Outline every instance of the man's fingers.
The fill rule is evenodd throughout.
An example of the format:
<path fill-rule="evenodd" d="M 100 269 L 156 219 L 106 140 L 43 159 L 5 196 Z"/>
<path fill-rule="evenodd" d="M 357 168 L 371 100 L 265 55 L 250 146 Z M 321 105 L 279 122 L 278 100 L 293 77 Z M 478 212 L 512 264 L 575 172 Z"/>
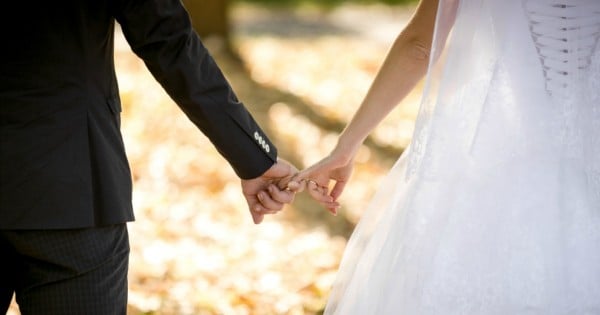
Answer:
<path fill-rule="evenodd" d="M 248 198 L 247 197 L 248 205 L 254 224 L 260 224 L 263 220 L 265 215 L 277 213 L 279 210 L 270 209 L 263 206 L 257 196 L 253 196 Z"/>
<path fill-rule="evenodd" d="M 273 199 L 272 199 L 270 195 L 264 191 L 260 191 L 257 195 L 258 199 L 260 203 L 263 207 L 264 208 L 262 212 L 274 213 L 275 212 L 279 211 L 283 208 L 284 204 Z"/>
<path fill-rule="evenodd" d="M 295 195 L 295 193 L 291 191 L 279 189 L 280 188 L 275 185 L 269 185 L 268 190 L 270 197 L 275 201 L 281 203 L 289 203 L 293 202 Z"/>
<path fill-rule="evenodd" d="M 291 192 L 295 193 L 299 193 L 303 191 L 306 187 L 306 181 L 302 180 L 303 181 L 290 180 L 292 181 L 288 182 L 285 189 Z"/>
<path fill-rule="evenodd" d="M 263 221 L 264 217 L 264 214 L 258 213 L 254 211 L 251 210 L 251 213 L 253 221 L 255 224 L 259 224 Z"/>
<path fill-rule="evenodd" d="M 249 209 L 251 215 L 254 223 L 257 224 L 261 223 L 264 217 L 265 216 L 259 212 L 262 208 L 256 196 L 253 196 L 245 195 Z"/>
<path fill-rule="evenodd" d="M 288 176 L 287 176 L 277 181 L 276 182 L 275 186 L 281 191 L 285 191 L 293 193 L 298 193 L 303 191 L 305 186 L 303 180 L 297 180 L 294 178 L 296 174 Z"/>

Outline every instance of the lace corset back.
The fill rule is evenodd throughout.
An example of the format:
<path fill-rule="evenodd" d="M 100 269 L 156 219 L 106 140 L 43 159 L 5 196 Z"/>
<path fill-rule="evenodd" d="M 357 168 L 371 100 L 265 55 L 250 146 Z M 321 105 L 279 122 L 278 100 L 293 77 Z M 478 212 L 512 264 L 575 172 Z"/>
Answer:
<path fill-rule="evenodd" d="M 544 73 L 546 90 L 552 97 L 563 98 L 568 97 L 575 83 L 581 81 L 581 75 L 590 64 L 600 36 L 600 0 L 523 0 L 523 4 L 527 17 L 532 37 L 538 52 Z"/>

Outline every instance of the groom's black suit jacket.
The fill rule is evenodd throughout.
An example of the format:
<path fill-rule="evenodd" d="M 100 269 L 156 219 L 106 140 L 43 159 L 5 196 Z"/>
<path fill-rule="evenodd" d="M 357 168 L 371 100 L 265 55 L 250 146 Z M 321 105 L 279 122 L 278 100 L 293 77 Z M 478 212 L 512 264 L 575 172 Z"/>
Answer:
<path fill-rule="evenodd" d="M 131 48 L 145 63 L 150 71 L 171 97 L 212 142 L 241 178 L 252 178 L 260 175 L 272 165 L 277 157 L 276 149 L 234 94 L 230 86 L 192 28 L 188 15 L 179 0 L 90 0 L 24 1 L 16 0 L 3 3 L 0 17 L 0 229 L 77 228 L 121 223 L 134 220 L 131 202 L 131 176 L 120 131 L 120 114 L 121 108 L 113 58 L 113 40 L 115 20 L 119 23 Z"/>

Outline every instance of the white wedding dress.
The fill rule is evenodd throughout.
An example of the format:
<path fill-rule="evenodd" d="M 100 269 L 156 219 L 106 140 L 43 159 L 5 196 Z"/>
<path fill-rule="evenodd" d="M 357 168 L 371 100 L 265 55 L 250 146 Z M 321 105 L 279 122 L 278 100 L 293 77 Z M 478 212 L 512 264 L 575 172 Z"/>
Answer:
<path fill-rule="evenodd" d="M 325 314 L 356 315 L 398 314 L 403 315 L 443 314 L 492 315 L 537 314 L 541 315 L 600 314 L 600 46 L 600 0 L 460 0 L 454 12 L 448 0 L 440 0 L 436 25 L 433 56 L 427 76 L 424 94 L 412 142 L 392 169 L 363 215 L 348 244 Z M 440 28 L 453 25 L 447 40 Z"/>

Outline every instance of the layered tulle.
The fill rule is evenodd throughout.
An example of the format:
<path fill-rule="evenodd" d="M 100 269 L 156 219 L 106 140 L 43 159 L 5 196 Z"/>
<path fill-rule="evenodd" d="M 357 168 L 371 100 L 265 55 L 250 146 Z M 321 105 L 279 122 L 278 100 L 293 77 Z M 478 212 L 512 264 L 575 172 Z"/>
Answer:
<path fill-rule="evenodd" d="M 535 0 L 460 0 L 455 16 L 447 6 L 450 2 L 441 0 L 439 9 L 433 55 L 413 141 L 390 172 L 363 215 L 350 240 L 326 310 L 326 314 L 503 314 L 600 314 L 600 55 L 598 45 L 600 33 L 600 0 L 562 0 L 566 5 L 557 11 L 557 1 Z M 453 23 L 449 39 L 439 28 Z"/>

